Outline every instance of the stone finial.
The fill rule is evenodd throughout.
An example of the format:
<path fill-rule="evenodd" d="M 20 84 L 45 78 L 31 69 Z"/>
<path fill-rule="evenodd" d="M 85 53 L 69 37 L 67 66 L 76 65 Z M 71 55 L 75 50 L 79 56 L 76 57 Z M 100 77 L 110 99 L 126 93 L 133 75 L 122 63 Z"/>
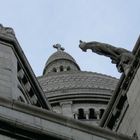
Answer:
<path fill-rule="evenodd" d="M 52 46 L 58 50 L 56 51 L 62 51 L 66 50 L 62 47 L 61 46 L 60 44 L 56 44 Z"/>
<path fill-rule="evenodd" d="M 8 35 L 12 36 L 10 35 L 14 36 L 13 35 L 15 36 L 14 30 L 13 29 L 9 27 L 4 27 L 1 23 L 0 26 L 0 34 Z"/>

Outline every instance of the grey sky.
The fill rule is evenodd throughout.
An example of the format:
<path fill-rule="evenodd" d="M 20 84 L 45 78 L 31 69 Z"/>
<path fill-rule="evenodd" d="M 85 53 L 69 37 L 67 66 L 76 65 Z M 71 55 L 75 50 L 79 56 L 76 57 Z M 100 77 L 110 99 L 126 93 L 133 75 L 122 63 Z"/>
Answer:
<path fill-rule="evenodd" d="M 94 54 L 90 51 L 86 53 L 82 52 L 78 47 L 80 39 L 84 41 L 94 41 L 94 40 L 111 44 L 118 47 L 123 47 L 127 49 L 132 50 L 139 35 L 140 29 L 140 0 L 75 0 L 0 0 L 1 5 L 0 12 L 0 22 L 5 26 L 9 26 L 14 28 L 17 37 L 19 42 L 27 57 L 36 75 L 41 75 L 46 61 L 51 54 L 56 51 L 52 47 L 53 44 L 60 43 L 65 49 L 65 51 L 72 55 L 76 60 L 82 70 L 88 71 L 92 71 L 114 76 L 120 76 L 116 69 L 115 65 L 111 64 L 110 59 L 105 57 Z"/>

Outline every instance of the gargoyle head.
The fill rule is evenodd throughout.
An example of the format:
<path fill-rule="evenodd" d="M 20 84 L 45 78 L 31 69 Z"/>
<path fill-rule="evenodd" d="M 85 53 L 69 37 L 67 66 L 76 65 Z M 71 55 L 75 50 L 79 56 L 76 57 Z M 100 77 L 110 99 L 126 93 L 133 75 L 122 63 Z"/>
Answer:
<path fill-rule="evenodd" d="M 82 41 L 82 40 L 78 41 L 80 42 L 79 46 L 85 53 L 87 51 L 86 44 L 87 43 Z"/>

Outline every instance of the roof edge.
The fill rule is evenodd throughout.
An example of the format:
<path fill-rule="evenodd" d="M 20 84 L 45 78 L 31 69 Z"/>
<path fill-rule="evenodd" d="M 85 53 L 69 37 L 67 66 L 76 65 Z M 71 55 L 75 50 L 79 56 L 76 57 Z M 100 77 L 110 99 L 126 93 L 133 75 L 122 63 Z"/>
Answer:
<path fill-rule="evenodd" d="M 51 110 L 51 108 L 46 98 L 45 97 L 45 96 L 41 87 L 32 69 L 22 49 L 20 46 L 20 45 L 15 36 L 8 36 L 4 34 L 0 34 L 0 41 L 6 42 L 12 44 L 12 48 L 15 54 L 16 57 L 17 55 L 17 59 L 21 59 L 20 60 L 23 64 L 24 65 L 24 69 L 30 78 L 32 83 L 34 84 L 32 85 L 36 85 L 35 87 L 38 92 L 36 93 L 38 93 L 37 96 L 41 102 L 42 103 L 42 107 L 46 108 L 47 109 Z"/>

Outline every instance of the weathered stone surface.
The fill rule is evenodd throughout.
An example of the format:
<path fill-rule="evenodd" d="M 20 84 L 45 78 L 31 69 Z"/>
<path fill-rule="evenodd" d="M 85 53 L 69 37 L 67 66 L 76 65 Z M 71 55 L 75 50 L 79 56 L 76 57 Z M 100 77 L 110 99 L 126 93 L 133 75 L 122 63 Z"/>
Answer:
<path fill-rule="evenodd" d="M 13 52 L 11 45 L 7 45 L 6 43 L 0 42 L 0 76 L 1 74 L 0 78 L 0 82 L 1 96 L 13 99 L 16 99 L 17 89 L 17 61 L 16 57 Z"/>
<path fill-rule="evenodd" d="M 40 109 L 36 107 L 31 106 L 19 102 L 13 101 L 7 99 L 3 100 L 4 99 L 0 98 L 0 117 L 3 121 L 4 122 L 10 122 L 10 125 L 15 127 L 15 126 L 19 128 L 20 129 L 22 128 L 23 130 L 26 129 L 26 131 L 35 131 L 35 133 L 45 134 L 47 140 L 47 135 L 51 135 L 57 138 L 61 139 L 86 140 L 107 140 L 111 139 L 118 140 L 130 140 L 132 139 L 128 137 L 123 135 L 119 135 L 115 133 L 109 131 L 98 127 L 82 123 L 78 121 L 65 117 L 55 114 L 46 110 Z M 5 138 L 9 139 L 6 137 L 0 136 L 0 137 Z M 14 132 L 16 132 L 15 129 Z M 10 137 L 9 140 L 11 140 Z"/>
<path fill-rule="evenodd" d="M 96 88 L 105 89 L 114 90 L 115 86 L 116 87 L 118 80 L 115 78 L 108 76 L 100 74 L 89 72 L 75 71 L 71 71 L 73 72 L 69 72 L 55 73 L 45 76 L 39 77 L 38 79 L 45 92 L 48 92 L 58 90 L 66 89 L 83 88 L 90 88 L 88 89 Z"/>
<path fill-rule="evenodd" d="M 139 95 L 140 91 L 140 85 L 139 87 L 140 79 L 139 80 L 138 76 L 140 73 L 140 67 L 136 74 L 131 84 L 127 93 L 128 103 L 129 103 L 129 107 L 124 117 L 122 122 L 119 127 L 118 132 L 121 132 L 130 136 L 133 136 L 134 132 L 136 131 L 138 135 L 139 138 L 140 136 L 140 129 L 139 131 L 140 125 L 139 121 L 140 117 L 140 93 Z"/>

